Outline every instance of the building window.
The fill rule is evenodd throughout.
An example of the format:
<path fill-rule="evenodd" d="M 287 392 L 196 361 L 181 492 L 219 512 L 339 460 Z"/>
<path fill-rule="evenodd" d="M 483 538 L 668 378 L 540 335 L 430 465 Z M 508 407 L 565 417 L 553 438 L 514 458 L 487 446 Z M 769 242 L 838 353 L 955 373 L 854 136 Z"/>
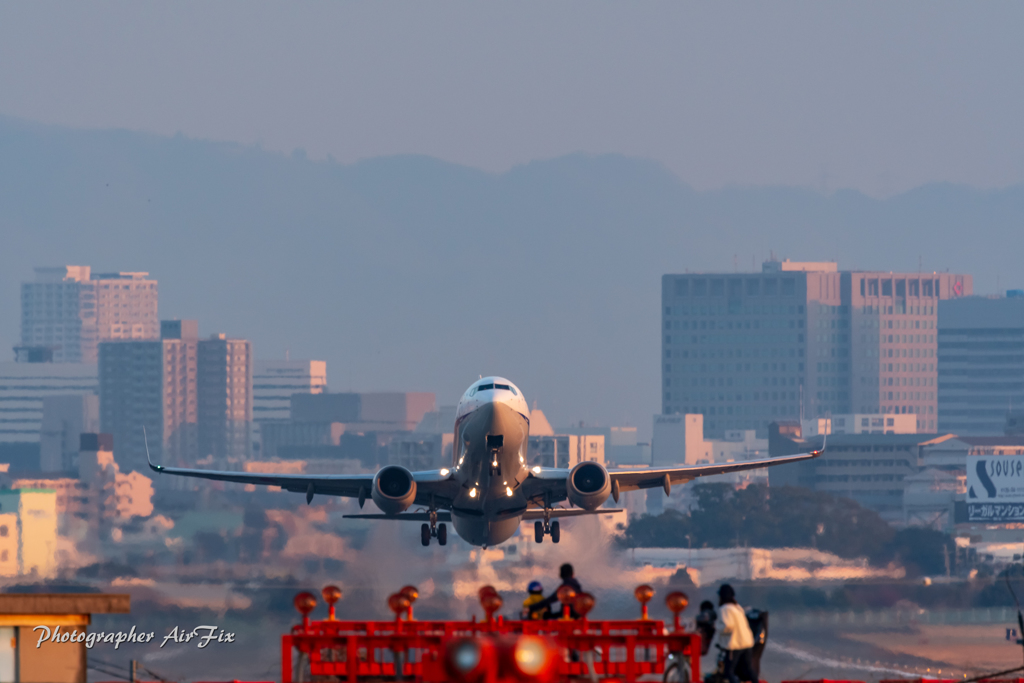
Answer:
<path fill-rule="evenodd" d="M 711 290 L 710 292 L 712 296 L 723 296 L 725 293 L 725 283 L 723 279 L 716 278 L 711 280 Z"/>
<path fill-rule="evenodd" d="M 882 292 L 882 296 L 892 296 L 892 279 L 888 280 L 882 280 L 881 285 Z"/>
<path fill-rule="evenodd" d="M 795 280 L 791 278 L 786 278 L 782 280 L 781 293 L 784 296 L 791 296 L 795 295 Z"/>
<path fill-rule="evenodd" d="M 756 296 L 759 294 L 760 286 L 760 281 L 757 279 L 748 279 L 746 283 L 746 294 L 749 296 Z"/>
<path fill-rule="evenodd" d="M 675 296 L 689 296 L 689 280 L 681 278 L 675 281 Z"/>
<path fill-rule="evenodd" d="M 9 560 L 9 551 L 7 550 L 3 550 L 0 554 L 0 562 L 8 562 Z"/>
<path fill-rule="evenodd" d="M 707 296 L 707 280 L 703 279 L 695 279 L 693 282 L 693 296 Z"/>
<path fill-rule="evenodd" d="M 0 537 L 7 537 L 9 534 L 9 530 L 7 525 L 0 525 Z"/>

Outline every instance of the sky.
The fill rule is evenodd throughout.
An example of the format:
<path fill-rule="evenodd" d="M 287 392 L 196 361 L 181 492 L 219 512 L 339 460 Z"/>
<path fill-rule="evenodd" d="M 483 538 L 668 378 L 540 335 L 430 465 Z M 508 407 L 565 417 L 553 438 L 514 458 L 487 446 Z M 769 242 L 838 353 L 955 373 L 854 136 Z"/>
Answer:
<path fill-rule="evenodd" d="M 1000 188 L 1024 180 L 1024 95 L 1019 67 L 1024 63 L 1024 3 L 899 2 L 646 3 L 586 2 L 279 3 L 226 1 L 214 3 L 8 3 L 0 5 L 0 115 L 83 128 L 116 128 L 244 143 L 346 162 L 384 155 L 419 153 L 491 171 L 574 152 L 619 153 L 658 161 L 698 190 L 734 185 L 790 185 L 820 189 L 852 188 L 880 198 L 931 182 L 963 183 L 981 188 Z"/>

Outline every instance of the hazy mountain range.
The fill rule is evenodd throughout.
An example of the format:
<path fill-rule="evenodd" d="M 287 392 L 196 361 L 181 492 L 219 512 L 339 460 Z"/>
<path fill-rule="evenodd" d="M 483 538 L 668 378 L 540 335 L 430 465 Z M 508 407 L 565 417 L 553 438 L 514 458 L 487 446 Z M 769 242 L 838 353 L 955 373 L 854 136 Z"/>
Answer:
<path fill-rule="evenodd" d="M 976 292 L 1024 286 L 1024 185 L 988 191 L 950 185 L 930 185 L 883 200 L 856 192 L 777 187 L 732 187 L 710 192 L 695 192 L 657 163 L 614 155 L 575 155 L 534 162 L 497 175 L 424 157 L 398 156 L 345 165 L 229 144 L 112 130 L 74 130 L 0 118 L 0 342 L 7 350 L 19 340 L 19 282 L 33 278 L 33 265 L 88 264 L 99 270 L 147 270 L 160 281 L 160 317 L 199 318 L 201 334 L 224 332 L 253 340 L 257 357 L 325 358 L 331 390 L 435 390 L 441 404 L 451 404 L 479 374 L 506 374 L 559 425 L 574 421 L 638 425 L 645 434 L 659 405 L 659 279 L 666 272 L 756 270 L 769 252 L 796 260 L 838 259 L 842 268 L 963 271 L 974 274 Z"/>

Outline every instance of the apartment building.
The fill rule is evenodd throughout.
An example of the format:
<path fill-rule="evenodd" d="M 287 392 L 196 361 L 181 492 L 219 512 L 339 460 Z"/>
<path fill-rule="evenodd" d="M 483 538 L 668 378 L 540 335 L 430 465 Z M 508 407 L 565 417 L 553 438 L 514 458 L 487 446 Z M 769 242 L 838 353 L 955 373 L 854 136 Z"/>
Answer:
<path fill-rule="evenodd" d="M 26 347 L 44 347 L 52 350 L 52 361 L 60 363 L 97 363 L 98 343 L 110 340 L 133 339 L 155 339 L 159 337 L 157 281 L 148 278 L 147 272 L 120 272 L 93 274 L 89 266 L 36 267 L 34 281 L 21 284 L 21 346 Z"/>

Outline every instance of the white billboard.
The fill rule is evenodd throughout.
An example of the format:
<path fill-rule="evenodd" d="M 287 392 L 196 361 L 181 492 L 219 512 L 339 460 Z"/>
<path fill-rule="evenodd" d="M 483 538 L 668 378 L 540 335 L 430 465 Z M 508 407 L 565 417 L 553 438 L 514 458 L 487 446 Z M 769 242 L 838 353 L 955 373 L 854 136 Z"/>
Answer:
<path fill-rule="evenodd" d="M 966 501 L 968 521 L 986 521 L 995 522 L 1024 521 L 1024 455 L 968 455 L 967 460 L 967 490 Z"/>

